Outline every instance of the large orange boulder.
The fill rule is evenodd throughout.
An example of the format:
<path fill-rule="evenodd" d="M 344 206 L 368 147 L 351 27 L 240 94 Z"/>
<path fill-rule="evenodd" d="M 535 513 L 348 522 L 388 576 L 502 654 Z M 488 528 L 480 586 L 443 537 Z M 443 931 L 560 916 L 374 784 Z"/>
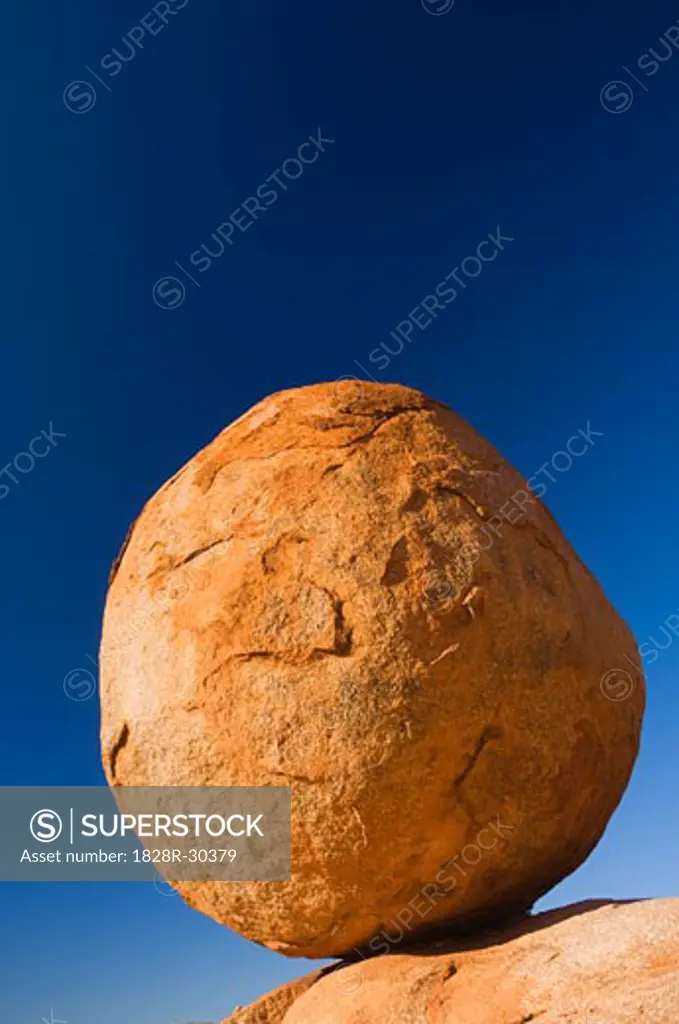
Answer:
<path fill-rule="evenodd" d="M 511 929 L 467 944 L 439 941 L 351 965 L 345 965 L 298 980 L 227 1019 L 224 1024 L 503 1024 L 676 1024 L 679 1019 L 679 898 L 630 903 L 585 903 L 536 916 Z"/>
<path fill-rule="evenodd" d="M 464 930 L 520 913 L 583 861 L 598 841 L 627 784 L 636 755 L 643 708 L 643 682 L 634 639 L 548 513 L 513 468 L 458 415 L 418 392 L 401 386 L 345 382 L 297 389 L 270 396 L 221 433 L 146 504 L 115 567 L 106 607 L 101 655 L 103 757 L 109 781 L 117 785 L 291 785 L 293 878 L 288 882 L 179 883 L 187 902 L 253 940 L 292 956 L 326 957 L 365 947 L 372 953 L 405 930 L 412 934 L 444 923 Z M 610 690 L 610 676 L 627 658 L 628 685 Z"/>

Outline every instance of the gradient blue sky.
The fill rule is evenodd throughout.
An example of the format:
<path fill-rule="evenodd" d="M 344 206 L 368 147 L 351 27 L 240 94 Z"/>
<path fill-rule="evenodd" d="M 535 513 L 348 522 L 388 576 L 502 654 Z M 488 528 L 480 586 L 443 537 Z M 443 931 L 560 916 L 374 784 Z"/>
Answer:
<path fill-rule="evenodd" d="M 1 446 L 3 467 L 50 423 L 67 437 L 0 499 L 5 581 L 0 610 L 3 644 L 1 784 L 91 784 L 100 781 L 97 702 L 66 699 L 63 678 L 95 657 L 108 568 L 146 497 L 222 428 L 263 395 L 282 388 L 363 372 L 416 386 L 462 413 L 528 477 L 588 421 L 605 436 L 548 490 L 545 500 L 642 643 L 679 607 L 677 524 L 677 134 L 679 55 L 656 41 L 679 17 L 670 2 L 612 8 L 606 0 L 575 0 L 560 11 L 539 1 L 457 0 L 450 13 L 432 17 L 417 0 L 366 3 L 191 0 L 110 79 L 100 64 L 150 9 L 142 2 L 53 5 L 41 0 L 2 11 L 4 138 Z M 0 885 L 0 1020 L 36 1024 L 51 1011 L 70 1024 L 150 1024 L 219 1019 L 233 1007 L 308 969 L 248 943 L 147 884 Z M 544 901 L 545 907 L 586 897 L 677 895 L 678 642 L 648 667 L 649 701 L 642 754 L 630 790 L 595 855 Z M 152 300 L 152 285 L 190 255 L 318 127 L 335 142 L 200 279 L 177 310 L 160 309 Z M 516 240 L 380 373 L 367 357 L 429 292 L 497 226 Z M 96 104 L 84 115 L 68 111 L 61 95 L 78 78 L 96 85 Z M 666 61 L 651 75 L 642 56 L 652 46 Z"/>

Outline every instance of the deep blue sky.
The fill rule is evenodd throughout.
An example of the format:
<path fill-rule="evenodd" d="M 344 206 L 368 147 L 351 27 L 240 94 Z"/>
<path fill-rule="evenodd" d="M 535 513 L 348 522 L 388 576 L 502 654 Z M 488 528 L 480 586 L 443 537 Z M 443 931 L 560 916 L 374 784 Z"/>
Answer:
<path fill-rule="evenodd" d="M 42 0 L 2 11 L 4 131 L 1 466 L 51 423 L 66 437 L 0 500 L 4 553 L 1 784 L 100 782 L 97 702 L 67 700 L 62 679 L 96 653 L 108 568 L 141 504 L 180 465 L 258 398 L 281 388 L 360 373 L 356 359 L 379 379 L 406 382 L 452 405 L 528 476 L 587 421 L 605 436 L 550 488 L 545 500 L 642 643 L 679 605 L 677 530 L 677 118 L 679 50 L 651 75 L 643 56 L 679 17 L 677 6 L 663 1 L 612 8 L 607 0 L 576 0 L 558 10 L 539 1 L 457 0 L 451 12 L 433 17 L 415 0 L 347 4 L 346 0 L 191 0 L 112 78 L 99 64 L 150 9 L 141 2 L 49 4 Z M 251 945 L 147 884 L 0 886 L 0 943 L 4 951 L 0 1019 L 37 1024 L 50 1010 L 70 1024 L 159 1024 L 213 1019 L 306 968 Z M 676 894 L 678 642 L 649 666 L 649 703 L 642 756 L 628 794 L 596 854 L 546 901 L 547 906 L 584 897 Z M 319 127 L 336 142 L 201 276 L 178 309 L 162 310 L 152 301 L 152 286 L 187 257 Z M 515 240 L 381 373 L 366 358 L 411 310 L 498 225 Z M 96 84 L 96 104 L 87 114 L 70 113 L 61 96 L 78 78 Z M 634 87 L 632 108 L 616 114 L 601 106 L 601 89 L 618 78 Z M 616 85 L 603 94 L 613 108 L 627 100 Z"/>

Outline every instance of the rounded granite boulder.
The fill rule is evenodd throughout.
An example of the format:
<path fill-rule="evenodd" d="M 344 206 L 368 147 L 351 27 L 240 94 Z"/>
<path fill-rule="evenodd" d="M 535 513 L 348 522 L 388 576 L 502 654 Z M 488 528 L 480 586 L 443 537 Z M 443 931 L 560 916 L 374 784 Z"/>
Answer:
<path fill-rule="evenodd" d="M 400 937 L 439 927 L 466 929 L 518 915 L 584 860 L 599 840 L 624 791 L 637 753 L 644 701 L 643 679 L 633 637 L 543 505 L 511 466 L 462 419 L 446 407 L 405 386 L 346 381 L 288 390 L 265 399 L 221 433 L 153 496 L 134 525 L 113 571 L 105 614 L 101 654 L 102 748 L 111 785 L 291 786 L 293 879 L 286 882 L 182 882 L 177 885 L 188 903 L 257 942 L 291 956 L 328 957 L 358 950 L 377 953 Z"/>

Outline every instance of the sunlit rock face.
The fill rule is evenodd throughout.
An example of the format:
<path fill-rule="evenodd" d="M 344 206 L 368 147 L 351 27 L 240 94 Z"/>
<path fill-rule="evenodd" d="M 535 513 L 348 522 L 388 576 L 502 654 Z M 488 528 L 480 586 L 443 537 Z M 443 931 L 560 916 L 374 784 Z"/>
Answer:
<path fill-rule="evenodd" d="M 224 431 L 158 491 L 141 512 L 112 575 L 101 648 L 104 763 L 110 783 L 121 785 L 279 785 L 292 787 L 292 880 L 278 883 L 180 883 L 187 902 L 253 940 L 292 956 L 325 957 L 374 946 L 404 929 L 403 907 L 412 906 L 408 929 L 414 933 L 439 925 L 467 929 L 519 913 L 581 863 L 598 841 L 624 790 L 636 756 L 643 708 L 643 681 L 634 639 L 548 513 L 512 467 L 455 412 L 407 387 L 347 381 L 283 391 L 261 402 Z M 626 665 L 629 693 L 609 692 L 601 683 Z M 426 914 L 411 904 L 424 890 Z"/>

